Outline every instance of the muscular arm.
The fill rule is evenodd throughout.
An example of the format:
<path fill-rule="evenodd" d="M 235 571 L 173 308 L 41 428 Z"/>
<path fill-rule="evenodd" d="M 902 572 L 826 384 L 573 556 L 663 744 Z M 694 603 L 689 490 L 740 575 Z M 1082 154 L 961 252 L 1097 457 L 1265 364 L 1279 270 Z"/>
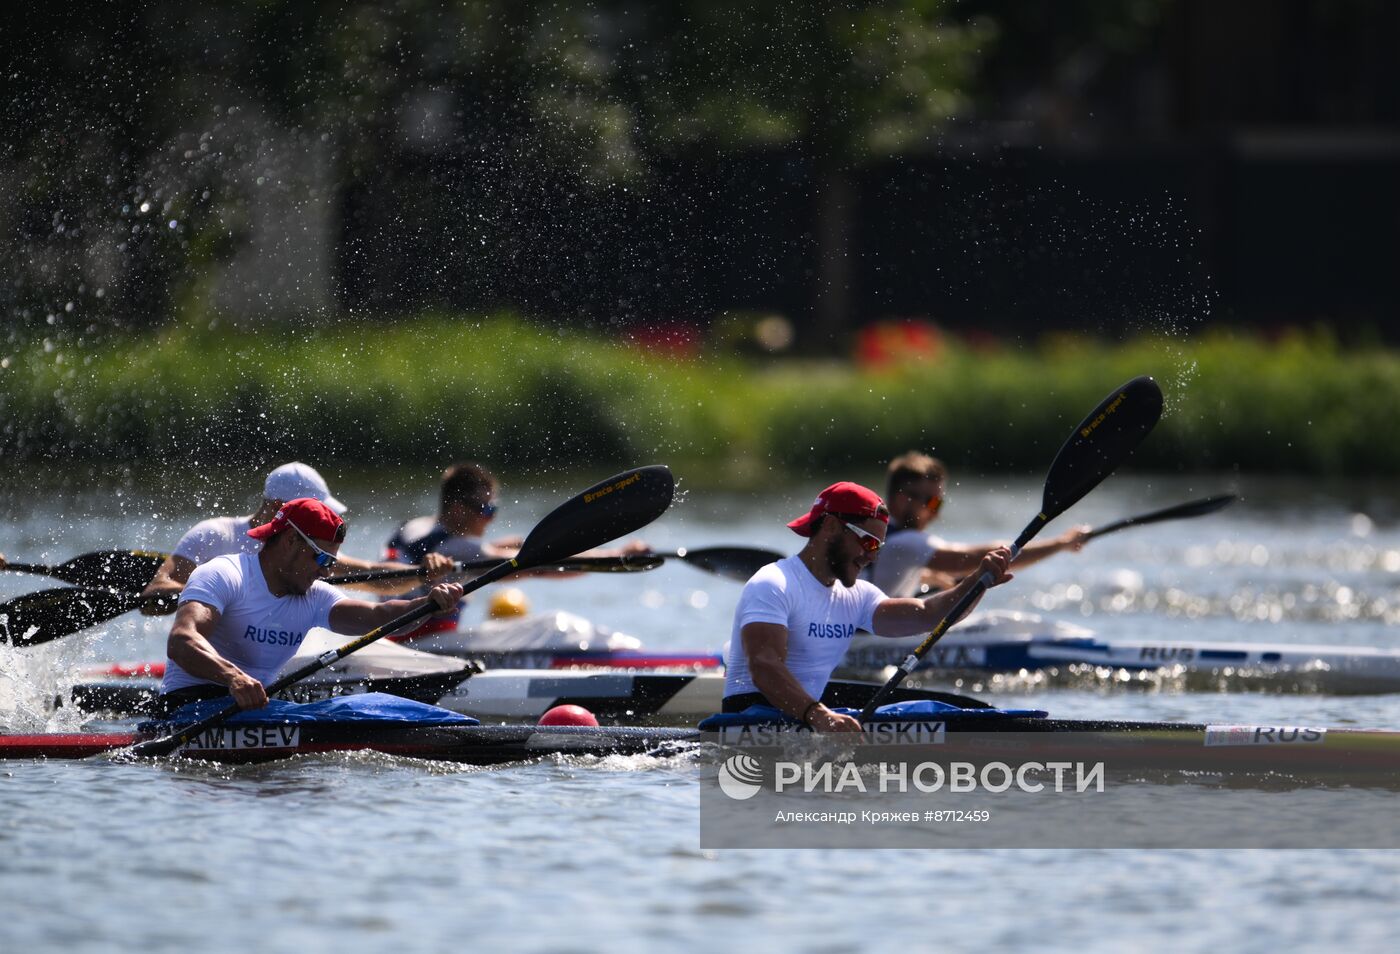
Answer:
<path fill-rule="evenodd" d="M 785 626 L 771 623 L 751 623 L 742 627 L 741 636 L 755 687 L 767 700 L 786 714 L 798 719 L 807 718 L 808 724 L 818 731 L 860 731 L 860 723 L 851 717 L 835 713 L 820 704 L 812 705 L 814 701 L 789 670 L 786 663 L 788 630 Z"/>
<path fill-rule="evenodd" d="M 974 589 L 983 573 L 989 573 L 992 578 L 991 586 L 1000 585 L 1013 577 L 1007 571 L 1010 554 L 1008 549 L 1001 547 L 989 550 L 956 587 L 929 595 L 924 599 L 906 598 L 892 598 L 881 602 L 874 611 L 872 622 L 877 635 L 888 637 L 904 637 L 922 634 L 932 630 L 966 594 Z M 968 609 L 974 608 L 981 595 Z"/>
<path fill-rule="evenodd" d="M 331 608 L 329 616 L 330 629 L 339 633 L 354 635 L 366 633 L 383 625 L 430 602 L 436 604 L 439 612 L 450 611 L 463 596 L 463 587 L 456 583 L 445 583 L 436 585 L 427 596 L 411 600 L 393 600 L 382 602 L 373 602 L 351 599 L 340 600 Z"/>
<path fill-rule="evenodd" d="M 212 606 L 190 599 L 178 608 L 175 622 L 167 641 L 167 655 L 191 676 L 227 686 L 231 695 L 242 709 L 259 708 L 267 704 L 268 699 L 262 684 L 220 655 L 208 639 L 221 615 Z"/>
<path fill-rule="evenodd" d="M 986 554 L 1006 544 L 1000 543 L 972 544 L 947 544 L 936 551 L 926 565 L 928 570 L 957 577 L 964 577 L 974 572 Z M 1028 566 L 1056 553 L 1069 549 L 1079 551 L 1087 541 L 1088 527 L 1075 527 L 1054 538 L 1029 544 L 1021 551 L 1016 561 L 1017 568 Z"/>

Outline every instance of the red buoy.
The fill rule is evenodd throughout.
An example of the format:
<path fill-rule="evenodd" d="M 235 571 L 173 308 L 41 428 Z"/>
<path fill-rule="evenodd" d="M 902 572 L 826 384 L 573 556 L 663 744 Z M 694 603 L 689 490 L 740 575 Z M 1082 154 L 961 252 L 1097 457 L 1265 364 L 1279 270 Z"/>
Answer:
<path fill-rule="evenodd" d="M 540 717 L 538 724 L 542 726 L 599 726 L 597 718 L 587 709 L 577 705 L 568 704 L 556 706 L 548 710 Z"/>

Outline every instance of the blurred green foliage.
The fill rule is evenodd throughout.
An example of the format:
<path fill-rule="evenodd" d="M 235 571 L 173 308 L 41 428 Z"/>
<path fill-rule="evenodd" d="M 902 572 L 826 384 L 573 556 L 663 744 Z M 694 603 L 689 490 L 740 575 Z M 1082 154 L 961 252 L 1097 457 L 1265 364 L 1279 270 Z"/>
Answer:
<path fill-rule="evenodd" d="M 950 0 L 788 0 L 759 4 L 721 0 L 686 0 L 650 5 L 623 0 L 395 0 L 215 0 L 194 6 L 145 0 L 111 0 L 74 17 L 61 6 L 0 15 L 0 49 L 8 68 L 0 112 L 8 133 L 0 146 L 0 176 L 13 200 L 0 214 L 0 257 L 9 271 L 0 291 L 0 319 L 31 328 L 78 311 L 84 324 L 140 328 L 179 314 L 204 277 L 254 242 L 259 193 L 306 204 L 276 159 L 284 149 L 301 166 L 324 169 L 307 189 L 325 191 L 331 202 L 351 183 L 393 189 L 384 171 L 430 156 L 464 170 L 455 190 L 509 224 L 510 208 L 562 178 L 586 190 L 649 188 L 656 165 L 679 155 L 720 157 L 754 149 L 789 149 L 820 169 L 811 188 L 817 204 L 853 166 L 920 147 L 967 98 L 966 89 L 995 28 L 989 15 L 962 17 Z M 496 244 L 538 241 L 495 222 Z M 522 302 L 496 294 L 485 300 L 520 306 Z"/>
<path fill-rule="evenodd" d="M 1400 354 L 1381 348 L 1345 351 L 1324 333 L 1294 333 L 1273 341 L 1217 333 L 1191 339 L 1146 338 L 1118 346 L 1063 336 L 1020 347 L 948 340 L 937 359 L 868 372 L 845 362 L 764 361 L 708 352 L 691 356 L 537 326 L 509 316 L 470 318 L 437 315 L 386 323 L 339 323 L 309 331 L 167 328 L 117 340 L 29 339 L 0 354 L 0 439 L 8 460 L 166 462 L 186 467 L 237 465 L 241 460 L 297 457 L 372 466 L 473 458 L 521 473 L 661 460 L 704 479 L 758 482 L 776 474 L 833 474 L 850 467 L 870 468 L 911 447 L 932 451 L 962 470 L 1041 472 L 1073 425 L 1112 387 L 1137 374 L 1153 374 L 1163 386 L 1168 411 L 1131 466 L 1163 472 L 1251 471 L 1355 476 L 1400 474 L 1400 448 L 1375 436 L 1386 407 L 1400 407 Z"/>

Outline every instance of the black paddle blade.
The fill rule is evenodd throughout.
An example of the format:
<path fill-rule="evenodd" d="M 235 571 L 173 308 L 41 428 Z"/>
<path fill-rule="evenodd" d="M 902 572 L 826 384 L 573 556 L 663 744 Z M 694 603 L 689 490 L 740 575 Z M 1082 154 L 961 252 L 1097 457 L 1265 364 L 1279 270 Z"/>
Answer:
<path fill-rule="evenodd" d="M 144 551 L 115 550 L 95 552 L 81 555 L 56 566 L 10 562 L 0 569 L 54 577 L 76 586 L 97 586 L 120 590 L 139 591 L 145 587 L 165 558 L 166 554 Z"/>
<path fill-rule="evenodd" d="M 85 629 L 138 607 L 141 601 L 138 595 L 111 590 L 56 588 L 23 595 L 0 606 L 0 642 L 20 647 L 38 645 Z"/>
<path fill-rule="evenodd" d="M 716 546 L 703 548 L 681 550 L 676 553 L 678 557 L 692 566 L 732 580 L 745 583 L 762 567 L 782 559 L 784 555 L 775 551 L 758 548 Z"/>
<path fill-rule="evenodd" d="M 55 567 L 52 575 L 75 586 L 97 586 L 120 590 L 140 591 L 147 585 L 165 558 L 165 554 L 145 551 L 113 550 L 83 554 Z"/>
<path fill-rule="evenodd" d="M 1042 504 L 1042 522 L 1047 522 L 1070 507 L 1107 477 L 1148 434 L 1160 418 L 1163 406 L 1162 394 L 1156 382 L 1149 376 L 1139 376 L 1116 389 L 1084 419 L 1058 452 L 1047 475 Z"/>
<path fill-rule="evenodd" d="M 624 472 L 601 482 L 562 504 L 544 518 L 528 535 L 514 561 L 521 568 L 564 562 L 574 555 L 635 531 L 655 520 L 669 507 L 674 493 L 674 477 L 665 465 L 653 465 Z"/>

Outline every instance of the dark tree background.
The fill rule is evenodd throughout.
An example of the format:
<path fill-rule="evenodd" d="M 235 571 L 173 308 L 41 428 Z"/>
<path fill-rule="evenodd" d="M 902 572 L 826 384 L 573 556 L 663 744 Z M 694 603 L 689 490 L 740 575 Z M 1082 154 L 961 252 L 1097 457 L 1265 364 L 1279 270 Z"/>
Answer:
<path fill-rule="evenodd" d="M 398 3 L 219 0 L 198 5 L 118 0 L 102 4 L 6 10 L 0 23 L 5 137 L 0 149 L 0 313 L 16 334 L 52 328 L 79 333 L 181 320 L 311 320 L 348 314 L 383 318 L 425 308 L 516 308 L 544 319 L 622 328 L 658 324 L 705 325 L 724 312 L 780 312 L 794 319 L 802 348 L 826 352 L 868 320 L 909 315 L 996 332 L 1060 327 L 1109 334 L 1222 320 L 1269 324 L 1320 321 L 1400 338 L 1400 66 L 1400 6 L 1380 0 L 1151 0 L 779 1 L 679 0 L 673 3 L 402 0 Z"/>

